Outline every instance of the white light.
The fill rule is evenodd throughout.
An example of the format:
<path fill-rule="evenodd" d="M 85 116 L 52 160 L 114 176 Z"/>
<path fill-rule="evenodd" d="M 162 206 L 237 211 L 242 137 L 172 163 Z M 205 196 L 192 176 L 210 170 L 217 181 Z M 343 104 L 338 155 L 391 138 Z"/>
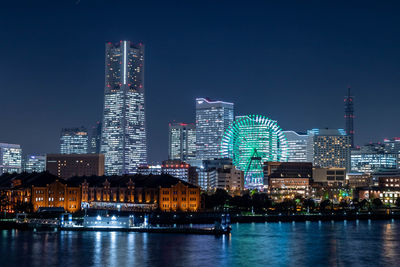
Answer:
<path fill-rule="evenodd" d="M 114 216 L 112 216 L 111 220 L 115 221 L 116 219 L 116 217 Z"/>
<path fill-rule="evenodd" d="M 101 216 L 99 215 L 95 218 L 99 221 L 101 220 Z"/>
<path fill-rule="evenodd" d="M 124 84 L 126 84 L 126 62 L 127 58 L 126 51 L 126 41 L 124 41 Z"/>

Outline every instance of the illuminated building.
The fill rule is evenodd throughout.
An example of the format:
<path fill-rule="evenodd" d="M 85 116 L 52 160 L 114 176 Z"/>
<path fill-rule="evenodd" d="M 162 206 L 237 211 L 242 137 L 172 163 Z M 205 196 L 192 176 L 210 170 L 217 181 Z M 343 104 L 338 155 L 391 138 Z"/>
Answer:
<path fill-rule="evenodd" d="M 352 94 L 350 92 L 350 88 L 348 88 L 348 94 L 345 98 L 344 100 L 345 108 L 345 125 L 346 125 L 345 129 L 346 133 L 350 138 L 350 145 L 352 149 L 354 146 L 354 120 L 354 97 L 350 95 Z"/>
<path fill-rule="evenodd" d="M 238 117 L 236 119 L 224 134 L 221 146 L 221 152 L 222 158 L 231 158 L 234 164 L 239 170 L 244 171 L 245 183 L 245 188 L 256 188 L 260 189 L 264 187 L 263 180 L 264 180 L 263 167 L 264 162 L 269 161 L 287 161 L 288 153 L 288 148 L 286 138 L 280 127 L 277 125 L 276 121 L 271 120 L 266 117 L 258 115 L 250 115 Z"/>
<path fill-rule="evenodd" d="M 84 154 L 88 153 L 88 135 L 87 130 L 83 127 L 79 128 L 63 128 L 61 132 L 60 143 L 60 153 L 63 154 Z"/>
<path fill-rule="evenodd" d="M 166 160 L 168 161 L 163 161 L 161 167 L 161 173 L 164 174 L 168 174 L 183 181 L 191 183 L 197 185 L 197 172 L 196 172 L 194 167 L 192 167 L 188 164 L 180 160 Z"/>
<path fill-rule="evenodd" d="M 235 104 L 221 101 L 214 101 L 204 98 L 196 98 L 196 158 L 199 160 L 204 160 L 217 158 L 221 158 L 220 149 L 222 138 L 225 132 L 234 120 L 234 105 Z"/>
<path fill-rule="evenodd" d="M 264 174 L 267 180 L 264 184 L 268 184 L 268 188 L 270 196 L 275 200 L 282 200 L 285 198 L 292 198 L 297 195 L 300 195 L 305 198 L 309 197 L 311 193 L 310 183 L 312 179 L 313 171 L 312 164 L 308 162 L 264 162 Z"/>
<path fill-rule="evenodd" d="M 308 131 L 309 139 L 308 143 L 307 160 L 308 162 L 312 162 L 314 166 L 318 167 L 329 168 L 333 167 L 350 169 L 350 151 L 351 143 L 350 136 L 346 135 L 345 131 L 342 129 L 313 129 Z"/>
<path fill-rule="evenodd" d="M 128 41 L 122 41 L 116 44 L 106 43 L 105 62 L 105 99 L 103 120 L 102 127 L 102 134 L 101 151 L 105 156 L 105 170 L 108 175 L 115 174 L 125 174 L 136 173 L 139 166 L 147 163 L 146 129 L 145 122 L 144 55 L 144 46 L 141 44 L 136 45 Z"/>
<path fill-rule="evenodd" d="M 95 175 L 99 176 L 104 175 L 104 163 L 105 159 L 103 154 L 48 154 L 46 158 L 46 170 L 51 173 L 61 178 L 67 179 L 76 176 L 88 176 Z"/>
<path fill-rule="evenodd" d="M 395 137 L 391 139 L 384 139 L 383 143 L 384 147 L 385 153 L 394 154 L 398 155 L 397 156 L 397 167 L 400 168 L 400 137 Z"/>
<path fill-rule="evenodd" d="M 371 175 L 367 173 L 347 173 L 346 176 L 346 181 L 350 188 L 354 188 L 372 186 L 373 184 L 373 179 Z"/>
<path fill-rule="evenodd" d="M 143 175 L 160 175 L 162 174 L 161 167 L 162 169 L 161 165 L 140 165 L 138 168 L 137 173 Z"/>
<path fill-rule="evenodd" d="M 346 184 L 345 176 L 346 178 L 346 169 L 344 168 L 322 168 L 317 167 L 313 168 L 313 180 L 315 183 L 319 183 L 323 185 L 331 186 L 335 187 L 340 186 L 342 186 Z"/>
<path fill-rule="evenodd" d="M 397 169 L 397 162 L 398 158 L 396 154 L 391 154 L 385 153 L 366 150 L 362 146 L 361 149 L 356 149 L 351 151 L 351 170 L 355 172 L 372 173 L 378 171 L 382 169 Z"/>
<path fill-rule="evenodd" d="M 29 173 L 36 172 L 41 172 L 45 171 L 46 167 L 46 156 L 36 155 L 28 155 L 25 160 L 24 163 L 24 171 Z"/>
<path fill-rule="evenodd" d="M 300 133 L 293 131 L 283 131 L 284 134 L 287 140 L 288 150 L 288 162 L 307 162 L 307 144 L 309 139 L 307 134 L 305 133 Z"/>
<path fill-rule="evenodd" d="M 14 144 L 0 143 L 0 175 L 4 173 L 11 173 L 15 172 L 17 173 L 21 172 L 22 166 L 22 150 L 19 144 Z"/>
<path fill-rule="evenodd" d="M 185 161 L 192 160 L 196 159 L 196 129 L 194 124 L 180 123 L 169 123 L 169 160 L 180 160 Z"/>
<path fill-rule="evenodd" d="M 88 152 L 95 154 L 100 154 L 101 146 L 101 138 L 102 124 L 101 122 L 97 122 L 95 126 L 92 127 L 92 131 L 90 137 L 89 143 L 90 151 Z"/>

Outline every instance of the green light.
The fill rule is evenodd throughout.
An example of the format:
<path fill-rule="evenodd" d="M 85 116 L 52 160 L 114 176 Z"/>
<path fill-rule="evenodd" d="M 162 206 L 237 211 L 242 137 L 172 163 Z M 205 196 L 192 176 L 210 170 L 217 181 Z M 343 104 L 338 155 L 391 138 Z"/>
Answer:
<path fill-rule="evenodd" d="M 235 166 L 240 170 L 244 171 L 245 179 L 245 186 L 248 188 L 257 188 L 263 186 L 263 164 L 267 161 L 287 161 L 288 149 L 286 138 L 281 129 L 275 121 L 271 120 L 264 116 L 258 115 L 250 115 L 237 118 L 233 123 L 226 131 L 223 137 L 221 145 L 221 153 L 223 158 L 231 158 Z"/>

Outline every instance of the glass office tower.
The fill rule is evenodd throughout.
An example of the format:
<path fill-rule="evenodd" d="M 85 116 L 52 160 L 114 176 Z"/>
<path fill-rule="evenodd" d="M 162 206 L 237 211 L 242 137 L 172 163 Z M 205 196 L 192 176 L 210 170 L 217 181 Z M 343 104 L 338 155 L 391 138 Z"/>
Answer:
<path fill-rule="evenodd" d="M 138 166 L 147 162 L 146 130 L 145 125 L 144 54 L 144 46 L 141 44 L 136 45 L 128 41 L 121 41 L 118 43 L 107 43 L 105 54 L 105 100 L 103 118 L 101 151 L 105 156 L 105 168 L 106 174 L 121 174 L 136 173 Z"/>
<path fill-rule="evenodd" d="M 22 168 L 22 150 L 19 144 L 14 144 L 0 143 L 0 175 L 4 173 L 13 173 L 15 172 L 20 173 Z"/>
<path fill-rule="evenodd" d="M 169 160 L 175 160 L 177 159 L 182 161 L 195 160 L 196 144 L 196 132 L 195 125 L 191 123 L 169 123 Z"/>
<path fill-rule="evenodd" d="M 214 101 L 204 98 L 196 98 L 196 158 L 199 160 L 205 160 L 217 158 L 221 158 L 220 148 L 223 135 L 234 119 L 234 104 L 232 103 L 220 101 Z"/>
<path fill-rule="evenodd" d="M 84 154 L 88 153 L 88 133 L 86 129 L 87 128 L 82 127 L 80 128 L 63 128 L 61 132 L 60 143 L 60 153 L 63 154 Z"/>
<path fill-rule="evenodd" d="M 300 133 L 293 131 L 285 131 L 283 132 L 287 139 L 288 149 L 288 162 L 307 162 L 307 151 L 308 135 L 305 133 Z"/>
<path fill-rule="evenodd" d="M 24 165 L 24 171 L 29 173 L 36 172 L 41 172 L 45 171 L 46 167 L 46 156 L 38 155 L 29 155 L 25 158 Z"/>

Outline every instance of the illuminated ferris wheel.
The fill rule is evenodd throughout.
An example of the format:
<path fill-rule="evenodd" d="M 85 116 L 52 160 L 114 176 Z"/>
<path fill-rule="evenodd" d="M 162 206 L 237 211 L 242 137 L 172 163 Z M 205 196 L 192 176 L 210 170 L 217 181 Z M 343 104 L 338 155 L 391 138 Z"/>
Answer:
<path fill-rule="evenodd" d="M 226 131 L 222 139 L 221 150 L 222 157 L 232 159 L 235 166 L 240 170 L 244 171 L 245 185 L 246 188 L 263 188 L 263 163 L 269 161 L 287 161 L 288 153 L 288 147 L 286 138 L 283 132 L 276 122 L 260 115 L 249 115 L 238 117 Z"/>

